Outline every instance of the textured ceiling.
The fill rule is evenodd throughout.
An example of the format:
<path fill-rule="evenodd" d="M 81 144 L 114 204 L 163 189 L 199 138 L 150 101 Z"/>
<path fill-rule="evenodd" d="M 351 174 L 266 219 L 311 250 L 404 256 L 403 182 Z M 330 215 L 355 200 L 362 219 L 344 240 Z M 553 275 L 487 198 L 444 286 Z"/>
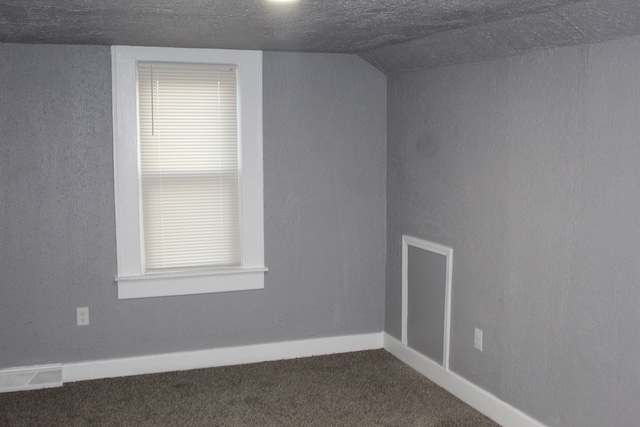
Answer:
<path fill-rule="evenodd" d="M 0 0 L 0 43 L 38 43 L 199 47 L 319 52 L 355 53 L 387 73 L 510 56 L 545 47 L 598 42 L 640 33 L 640 0 L 300 0 L 293 5 L 254 0 Z"/>

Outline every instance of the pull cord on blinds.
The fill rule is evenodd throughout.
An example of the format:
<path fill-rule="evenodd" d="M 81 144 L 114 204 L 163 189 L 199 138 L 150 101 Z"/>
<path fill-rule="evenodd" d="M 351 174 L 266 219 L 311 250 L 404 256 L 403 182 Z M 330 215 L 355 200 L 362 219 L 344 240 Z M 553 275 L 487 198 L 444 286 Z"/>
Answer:
<path fill-rule="evenodd" d="M 218 267 L 239 266 L 241 261 L 239 167 L 238 156 L 238 126 L 237 75 L 235 67 L 214 65 L 139 62 L 137 66 L 140 161 L 145 268 L 147 272 L 188 267 Z"/>

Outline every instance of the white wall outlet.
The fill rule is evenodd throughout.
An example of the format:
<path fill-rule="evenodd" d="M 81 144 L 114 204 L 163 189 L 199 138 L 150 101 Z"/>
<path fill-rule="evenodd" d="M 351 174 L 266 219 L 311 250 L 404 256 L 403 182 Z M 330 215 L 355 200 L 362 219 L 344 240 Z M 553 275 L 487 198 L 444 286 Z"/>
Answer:
<path fill-rule="evenodd" d="M 77 325 L 80 326 L 89 325 L 89 308 L 87 307 L 79 307 L 75 310 L 77 310 Z"/>
<path fill-rule="evenodd" d="M 483 332 L 480 328 L 475 328 L 474 339 L 474 347 L 479 350 L 482 351 L 483 343 Z"/>

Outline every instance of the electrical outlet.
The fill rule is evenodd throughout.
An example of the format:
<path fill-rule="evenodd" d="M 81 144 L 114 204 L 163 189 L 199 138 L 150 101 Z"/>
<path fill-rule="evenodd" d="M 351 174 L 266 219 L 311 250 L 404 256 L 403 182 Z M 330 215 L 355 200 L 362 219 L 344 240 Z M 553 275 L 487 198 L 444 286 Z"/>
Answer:
<path fill-rule="evenodd" d="M 480 328 L 475 328 L 474 339 L 474 347 L 479 350 L 482 351 L 483 345 L 483 332 Z"/>
<path fill-rule="evenodd" d="M 77 325 L 80 326 L 89 325 L 89 308 L 87 307 L 79 307 L 75 310 L 77 310 Z"/>

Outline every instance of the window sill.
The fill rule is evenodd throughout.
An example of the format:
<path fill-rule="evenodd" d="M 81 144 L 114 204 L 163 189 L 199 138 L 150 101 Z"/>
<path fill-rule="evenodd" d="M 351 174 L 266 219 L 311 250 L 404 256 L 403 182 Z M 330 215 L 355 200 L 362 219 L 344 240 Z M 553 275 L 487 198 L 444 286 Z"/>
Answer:
<path fill-rule="evenodd" d="M 160 274 L 152 274 L 136 276 L 116 277 L 118 289 L 118 299 L 128 299 L 199 294 L 264 289 L 264 274 L 268 269 L 264 267 L 254 268 L 179 272 Z"/>

